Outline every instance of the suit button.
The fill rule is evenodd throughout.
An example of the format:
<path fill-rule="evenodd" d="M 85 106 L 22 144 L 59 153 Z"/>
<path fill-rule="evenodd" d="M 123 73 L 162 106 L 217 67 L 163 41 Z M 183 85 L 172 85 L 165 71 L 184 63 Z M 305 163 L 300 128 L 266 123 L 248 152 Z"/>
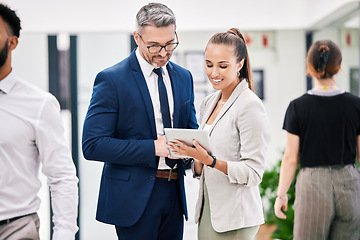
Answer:
<path fill-rule="evenodd" d="M 150 176 L 150 180 L 155 180 L 155 177 L 154 176 Z"/>

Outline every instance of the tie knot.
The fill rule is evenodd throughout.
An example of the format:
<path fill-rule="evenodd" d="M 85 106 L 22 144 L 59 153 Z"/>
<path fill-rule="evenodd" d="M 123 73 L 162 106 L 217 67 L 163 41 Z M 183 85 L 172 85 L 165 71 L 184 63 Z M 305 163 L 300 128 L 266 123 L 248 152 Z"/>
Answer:
<path fill-rule="evenodd" d="M 158 76 L 162 76 L 162 68 L 161 67 L 159 68 L 154 68 L 153 70 Z"/>

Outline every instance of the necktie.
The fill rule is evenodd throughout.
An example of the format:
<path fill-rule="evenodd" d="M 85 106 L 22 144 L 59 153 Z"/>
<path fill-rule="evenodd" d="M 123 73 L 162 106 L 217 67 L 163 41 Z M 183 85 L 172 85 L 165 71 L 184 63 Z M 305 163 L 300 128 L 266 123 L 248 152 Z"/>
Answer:
<path fill-rule="evenodd" d="M 164 128 L 171 128 L 171 120 L 169 106 L 167 93 L 165 85 L 163 80 L 162 73 L 162 68 L 156 68 L 153 70 L 158 76 L 158 89 L 160 102 L 163 125 Z M 165 161 L 167 165 L 171 168 L 173 168 L 177 162 L 176 160 L 165 158 Z"/>

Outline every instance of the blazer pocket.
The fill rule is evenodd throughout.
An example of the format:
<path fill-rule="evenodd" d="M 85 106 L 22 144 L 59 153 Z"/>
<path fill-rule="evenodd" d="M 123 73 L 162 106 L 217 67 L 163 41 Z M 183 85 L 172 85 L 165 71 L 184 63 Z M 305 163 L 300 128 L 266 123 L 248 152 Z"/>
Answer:
<path fill-rule="evenodd" d="M 116 179 L 127 181 L 129 180 L 130 175 L 130 171 L 122 169 L 118 167 L 116 167 L 112 165 L 108 165 L 105 167 L 105 171 L 104 173 L 106 177 Z"/>

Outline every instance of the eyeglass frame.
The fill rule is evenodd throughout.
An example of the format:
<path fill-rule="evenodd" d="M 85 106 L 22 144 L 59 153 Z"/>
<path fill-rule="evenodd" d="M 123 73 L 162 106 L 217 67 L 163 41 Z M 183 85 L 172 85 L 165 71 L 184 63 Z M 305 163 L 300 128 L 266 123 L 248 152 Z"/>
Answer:
<path fill-rule="evenodd" d="M 141 35 L 138 32 L 137 34 L 146 46 L 146 49 L 147 47 L 149 53 L 152 54 L 156 54 L 161 52 L 163 48 L 166 52 L 171 52 L 175 50 L 179 44 L 179 41 L 178 36 L 176 30 L 175 32 L 176 39 L 177 41 L 173 43 L 169 43 L 164 45 L 159 45 L 147 46 Z M 160 47 L 160 50 L 156 52 L 150 52 L 150 48 L 152 47 Z M 176 44 L 174 48 L 171 50 L 167 50 L 166 47 L 172 44 Z"/>

